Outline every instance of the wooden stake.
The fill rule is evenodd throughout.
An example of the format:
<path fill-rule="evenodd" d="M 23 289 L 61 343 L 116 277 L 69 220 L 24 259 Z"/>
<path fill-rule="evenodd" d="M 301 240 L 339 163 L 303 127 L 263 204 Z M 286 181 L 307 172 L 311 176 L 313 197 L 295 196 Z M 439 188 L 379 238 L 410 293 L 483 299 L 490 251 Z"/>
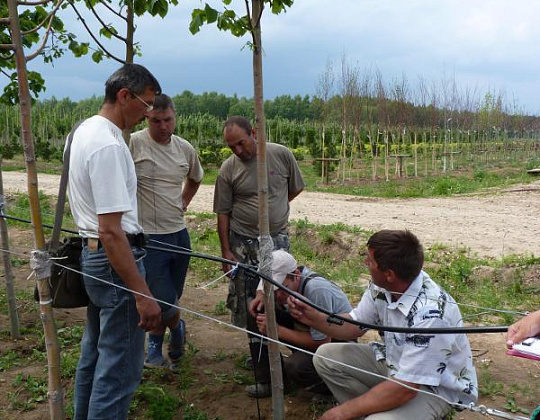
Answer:
<path fill-rule="evenodd" d="M 5 219 L 1 216 L 0 221 L 0 233 L 3 252 L 4 275 L 6 283 L 6 293 L 8 301 L 9 314 L 11 333 L 11 338 L 15 340 L 20 338 L 19 321 L 14 288 L 14 279 L 10 255 L 9 252 L 9 238 L 7 224 Z M 5 206 L 6 202 L 4 197 L 3 180 L 1 170 L 2 158 L 0 155 L 0 213 L 5 215 Z"/>

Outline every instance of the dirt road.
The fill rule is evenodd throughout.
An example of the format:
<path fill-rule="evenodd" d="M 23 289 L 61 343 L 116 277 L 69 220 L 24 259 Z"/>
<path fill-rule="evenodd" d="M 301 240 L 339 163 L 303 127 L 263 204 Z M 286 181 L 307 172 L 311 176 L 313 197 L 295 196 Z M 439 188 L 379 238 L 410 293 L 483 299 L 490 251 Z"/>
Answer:
<path fill-rule="evenodd" d="M 390 199 L 370 198 L 324 193 L 304 192 L 291 203 L 291 219 L 306 219 L 310 222 L 320 224 L 342 223 L 361 227 L 371 230 L 386 228 L 410 229 L 426 244 L 438 243 L 468 247 L 479 255 L 498 257 L 511 254 L 529 254 L 540 255 L 540 180 L 529 185 L 479 194 L 446 198 L 410 199 Z M 212 212 L 213 187 L 202 185 L 188 210 L 196 212 Z M 26 191 L 26 174 L 17 172 L 3 172 L 5 191 Z M 39 174 L 39 188 L 47 194 L 56 194 L 58 189 L 59 176 Z"/>

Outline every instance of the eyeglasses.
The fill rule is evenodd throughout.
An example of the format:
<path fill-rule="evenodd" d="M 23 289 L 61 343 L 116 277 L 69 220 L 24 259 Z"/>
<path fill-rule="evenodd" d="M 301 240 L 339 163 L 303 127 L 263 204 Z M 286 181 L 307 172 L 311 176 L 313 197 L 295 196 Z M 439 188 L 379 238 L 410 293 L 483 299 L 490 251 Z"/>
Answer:
<path fill-rule="evenodd" d="M 130 92 L 131 94 L 144 104 L 146 108 L 146 112 L 151 112 L 154 108 L 154 106 L 149 104 L 145 101 L 139 96 L 135 93 L 134 92 Z"/>

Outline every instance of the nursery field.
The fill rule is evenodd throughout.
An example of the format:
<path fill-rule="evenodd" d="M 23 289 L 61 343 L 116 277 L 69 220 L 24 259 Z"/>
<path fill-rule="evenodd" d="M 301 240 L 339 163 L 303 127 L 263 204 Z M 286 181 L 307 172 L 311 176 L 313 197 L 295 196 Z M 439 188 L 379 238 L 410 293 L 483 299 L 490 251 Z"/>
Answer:
<path fill-rule="evenodd" d="M 448 197 L 406 198 L 378 198 L 305 191 L 292 204 L 291 244 L 293 252 L 299 261 L 326 274 L 341 285 L 355 304 L 367 282 L 367 272 L 362 263 L 366 240 L 370 232 L 383 228 L 407 228 L 416 233 L 426 246 L 426 270 L 450 292 L 462 306 L 462 311 L 467 325 L 507 325 L 519 316 L 512 313 L 498 313 L 491 310 L 529 311 L 540 308 L 540 219 L 537 215 L 540 207 L 540 180 L 528 183 L 483 190 L 478 192 Z M 255 401 L 244 394 L 243 387 L 252 382 L 252 372 L 243 368 L 248 346 L 245 334 L 227 327 L 229 315 L 224 303 L 228 284 L 224 279 L 204 287 L 221 274 L 217 263 L 193 258 L 182 303 L 188 330 L 188 351 L 178 372 L 145 370 L 143 381 L 134 400 L 130 419 L 157 419 L 220 420 L 271 418 L 270 399 Z M 0 289 L 0 419 L 48 419 L 46 362 L 39 308 L 32 299 L 33 281 L 26 279 L 31 271 L 27 262 L 32 243 L 31 231 L 24 225 L 10 223 L 10 236 L 22 337 L 17 341 L 10 340 L 5 289 Z M 481 403 L 488 407 L 524 415 L 540 403 L 540 363 L 505 355 L 504 334 L 470 334 L 480 386 Z M 55 310 L 62 349 L 62 373 L 66 396 L 66 414 L 70 417 L 73 380 L 85 310 Z M 214 217 L 211 213 L 213 187 L 203 185 L 190 207 L 188 221 L 194 250 L 215 255 L 220 251 Z M 327 406 L 312 403 L 310 394 L 303 390 L 296 390 L 285 397 L 286 419 L 317 419 Z M 4 186 L 7 191 L 8 209 L 19 210 L 23 202 L 16 192 L 26 190 L 24 173 L 3 172 Z M 45 213 L 49 212 L 57 189 L 58 175 L 39 175 L 39 181 Z M 454 414 L 454 419 L 478 419 L 486 417 L 474 413 L 462 412 Z"/>

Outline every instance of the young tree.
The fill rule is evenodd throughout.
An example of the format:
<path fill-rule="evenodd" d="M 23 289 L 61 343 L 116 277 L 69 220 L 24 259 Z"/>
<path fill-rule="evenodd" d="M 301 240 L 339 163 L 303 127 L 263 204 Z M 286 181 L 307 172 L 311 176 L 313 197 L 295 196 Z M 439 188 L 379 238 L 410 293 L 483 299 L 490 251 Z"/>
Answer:
<path fill-rule="evenodd" d="M 261 21 L 264 9 L 267 5 L 275 15 L 284 11 L 293 4 L 293 0 L 244 0 L 246 15 L 238 16 L 234 10 L 227 8 L 233 0 L 223 0 L 225 10 L 219 11 L 206 4 L 205 9 L 195 9 L 192 14 L 192 19 L 189 30 L 194 34 L 198 32 L 203 24 L 215 23 L 219 29 L 231 32 L 235 37 L 240 37 L 249 32 L 252 39 L 248 44 L 252 50 L 253 60 L 254 99 L 258 144 L 258 158 L 259 212 L 259 223 L 261 258 L 261 271 L 270 276 L 272 241 L 269 233 L 266 152 L 266 133 L 264 108 Z M 272 340 L 269 344 L 269 352 L 272 380 L 272 395 L 275 419 L 281 419 L 284 415 L 283 390 L 283 383 L 279 351 L 276 343 Z M 268 327 L 268 336 L 277 341 L 277 330 L 274 311 L 267 309 Z M 265 281 L 265 308 L 274 308 L 273 286 Z"/>
<path fill-rule="evenodd" d="M 330 104 L 330 100 L 334 93 L 334 82 L 335 78 L 334 76 L 332 63 L 328 58 L 324 71 L 319 77 L 317 89 L 317 96 L 320 101 L 321 108 L 320 113 L 322 123 L 321 134 L 322 145 L 321 146 L 321 157 L 322 161 L 321 168 L 321 179 L 324 180 L 327 174 L 324 172 L 328 170 L 328 168 L 323 159 L 327 158 L 325 153 L 326 141 L 325 135 L 326 125 L 329 119 L 329 115 L 331 111 Z"/>
<path fill-rule="evenodd" d="M 32 263 L 35 273 L 39 292 L 41 315 L 44 327 L 48 361 L 49 394 L 49 404 L 51 419 L 64 419 L 63 404 L 63 393 L 61 385 L 59 344 L 51 301 L 49 282 L 50 270 L 50 262 L 46 256 L 45 245 L 38 191 L 37 173 L 31 127 L 30 88 L 27 76 L 26 63 L 27 59 L 23 50 L 24 43 L 23 32 L 20 24 L 18 12 L 18 5 L 16 0 L 8 0 L 7 4 L 9 13 L 9 17 L 5 23 L 9 24 L 11 35 L 11 42 L 6 49 L 11 52 L 15 61 L 18 83 L 18 95 L 21 115 L 22 141 L 24 148 L 28 182 L 28 193 L 31 211 L 31 217 L 34 230 L 34 245 L 35 249 L 32 254 Z M 51 16 L 49 21 L 55 20 Z"/>

